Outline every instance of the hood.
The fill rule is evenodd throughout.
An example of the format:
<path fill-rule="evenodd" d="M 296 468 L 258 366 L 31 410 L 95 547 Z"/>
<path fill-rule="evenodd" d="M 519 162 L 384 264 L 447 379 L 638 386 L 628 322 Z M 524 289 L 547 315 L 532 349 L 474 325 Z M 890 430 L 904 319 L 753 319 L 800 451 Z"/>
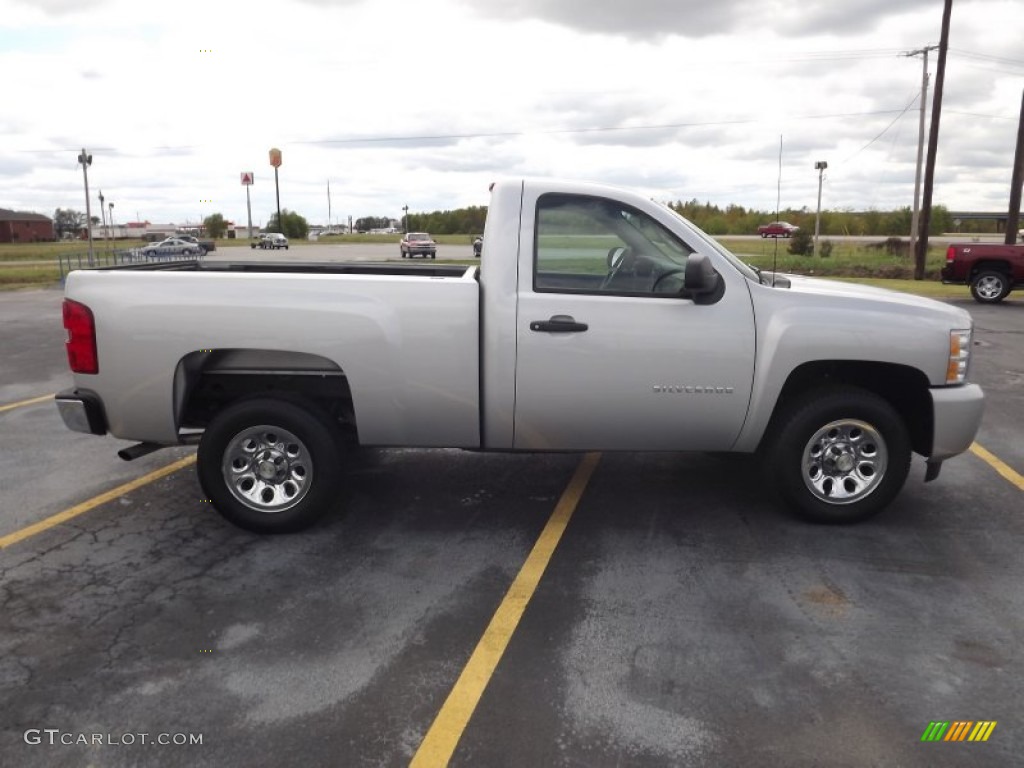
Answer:
<path fill-rule="evenodd" d="M 794 298 L 813 300 L 817 297 L 829 304 L 838 303 L 850 306 L 860 305 L 865 310 L 890 310 L 918 316 L 931 316 L 948 324 L 950 328 L 968 328 L 973 326 L 971 315 L 964 309 L 933 299 L 883 288 L 850 282 L 786 274 L 778 276 L 789 282 L 789 287 L 777 287 L 769 290 L 792 293 Z"/>

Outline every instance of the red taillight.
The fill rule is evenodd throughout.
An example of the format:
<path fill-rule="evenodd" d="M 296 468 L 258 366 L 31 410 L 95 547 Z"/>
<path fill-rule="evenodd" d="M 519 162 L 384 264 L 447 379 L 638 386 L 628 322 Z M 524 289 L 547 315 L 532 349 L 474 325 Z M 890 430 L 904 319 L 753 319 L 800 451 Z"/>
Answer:
<path fill-rule="evenodd" d="M 952 246 L 948 246 L 946 254 L 946 263 L 953 262 L 955 259 L 955 248 Z"/>
<path fill-rule="evenodd" d="M 87 306 L 66 298 L 63 303 L 63 325 L 67 332 L 66 350 L 70 369 L 75 373 L 98 374 L 98 362 L 93 314 Z"/>

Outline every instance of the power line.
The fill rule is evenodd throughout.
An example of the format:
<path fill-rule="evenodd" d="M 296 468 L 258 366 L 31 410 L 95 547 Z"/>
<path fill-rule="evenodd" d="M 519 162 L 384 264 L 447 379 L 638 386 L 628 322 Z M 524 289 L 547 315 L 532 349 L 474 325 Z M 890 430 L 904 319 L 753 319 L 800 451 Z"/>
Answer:
<path fill-rule="evenodd" d="M 920 93 L 916 93 L 903 110 L 877 135 L 861 148 L 843 160 L 843 163 L 847 162 L 858 155 L 878 140 L 895 124 L 900 120 L 919 98 Z"/>
<path fill-rule="evenodd" d="M 1024 60 L 995 56 L 957 49 L 950 48 L 948 52 L 964 57 L 977 60 L 995 63 L 1024 68 Z"/>

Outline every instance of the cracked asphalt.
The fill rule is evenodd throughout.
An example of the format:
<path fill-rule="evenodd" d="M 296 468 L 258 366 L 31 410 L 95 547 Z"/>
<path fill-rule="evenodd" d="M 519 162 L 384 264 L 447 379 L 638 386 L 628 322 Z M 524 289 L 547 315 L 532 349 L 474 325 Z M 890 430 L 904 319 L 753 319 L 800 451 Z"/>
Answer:
<path fill-rule="evenodd" d="M 604 454 L 557 550 L 453 754 L 452 766 L 1017 766 L 1024 740 L 1023 492 L 972 453 L 946 463 L 937 482 L 925 484 L 919 457 L 904 491 L 883 515 L 858 527 L 817 527 L 795 521 L 775 506 L 750 458 L 685 454 Z M 579 454 L 533 456 L 380 449 L 352 457 L 345 512 L 299 535 L 265 538 L 234 529 L 204 503 L 192 469 L 186 468 L 0 551 L 0 766 L 400 766 L 410 762 L 579 463 Z M 183 447 L 125 464 L 114 456 L 121 441 L 71 434 L 49 402 L 0 413 L 0 537 L 191 452 Z M 989 398 L 979 443 L 1024 474 L 1024 299 L 1014 295 L 1003 306 L 983 307 L 964 300 L 978 327 L 973 376 Z M 57 290 L 0 295 L 0 405 L 66 386 Z M 921 743 L 921 734 L 933 720 L 999 721 L 986 743 Z M 155 743 L 164 736 L 202 739 L 198 744 Z"/>

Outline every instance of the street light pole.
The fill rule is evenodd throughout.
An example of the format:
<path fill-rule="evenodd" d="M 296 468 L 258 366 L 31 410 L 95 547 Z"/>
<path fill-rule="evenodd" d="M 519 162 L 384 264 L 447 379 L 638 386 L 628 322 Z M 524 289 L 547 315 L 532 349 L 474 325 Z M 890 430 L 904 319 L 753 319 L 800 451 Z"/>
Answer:
<path fill-rule="evenodd" d="M 113 201 L 108 203 L 109 209 L 109 219 L 111 232 L 111 236 L 112 240 L 116 239 L 116 233 L 114 229 L 113 211 L 114 205 Z"/>
<path fill-rule="evenodd" d="M 106 223 L 106 216 L 104 206 L 104 197 L 100 189 L 98 197 L 100 202 L 101 217 L 104 230 L 104 237 L 108 251 L 109 249 L 109 234 Z"/>
<path fill-rule="evenodd" d="M 815 169 L 819 170 L 819 179 L 817 205 L 813 246 L 813 257 L 816 258 L 818 254 L 818 244 L 820 228 L 820 218 L 823 172 L 828 166 L 827 161 L 817 161 L 815 164 Z"/>
<path fill-rule="evenodd" d="M 408 218 L 408 209 L 409 209 L 408 205 L 404 205 L 402 209 L 404 213 L 404 217 L 403 232 L 404 234 L 408 234 L 409 228 L 408 230 L 409 225 Z"/>
<path fill-rule="evenodd" d="M 86 205 L 86 211 L 87 219 L 86 223 L 88 242 L 88 262 L 91 267 L 94 263 L 94 252 L 92 232 L 91 209 L 89 190 L 88 183 L 87 168 L 92 162 L 92 155 L 86 153 L 84 147 L 78 158 L 78 162 L 82 165 L 83 171 Z"/>

